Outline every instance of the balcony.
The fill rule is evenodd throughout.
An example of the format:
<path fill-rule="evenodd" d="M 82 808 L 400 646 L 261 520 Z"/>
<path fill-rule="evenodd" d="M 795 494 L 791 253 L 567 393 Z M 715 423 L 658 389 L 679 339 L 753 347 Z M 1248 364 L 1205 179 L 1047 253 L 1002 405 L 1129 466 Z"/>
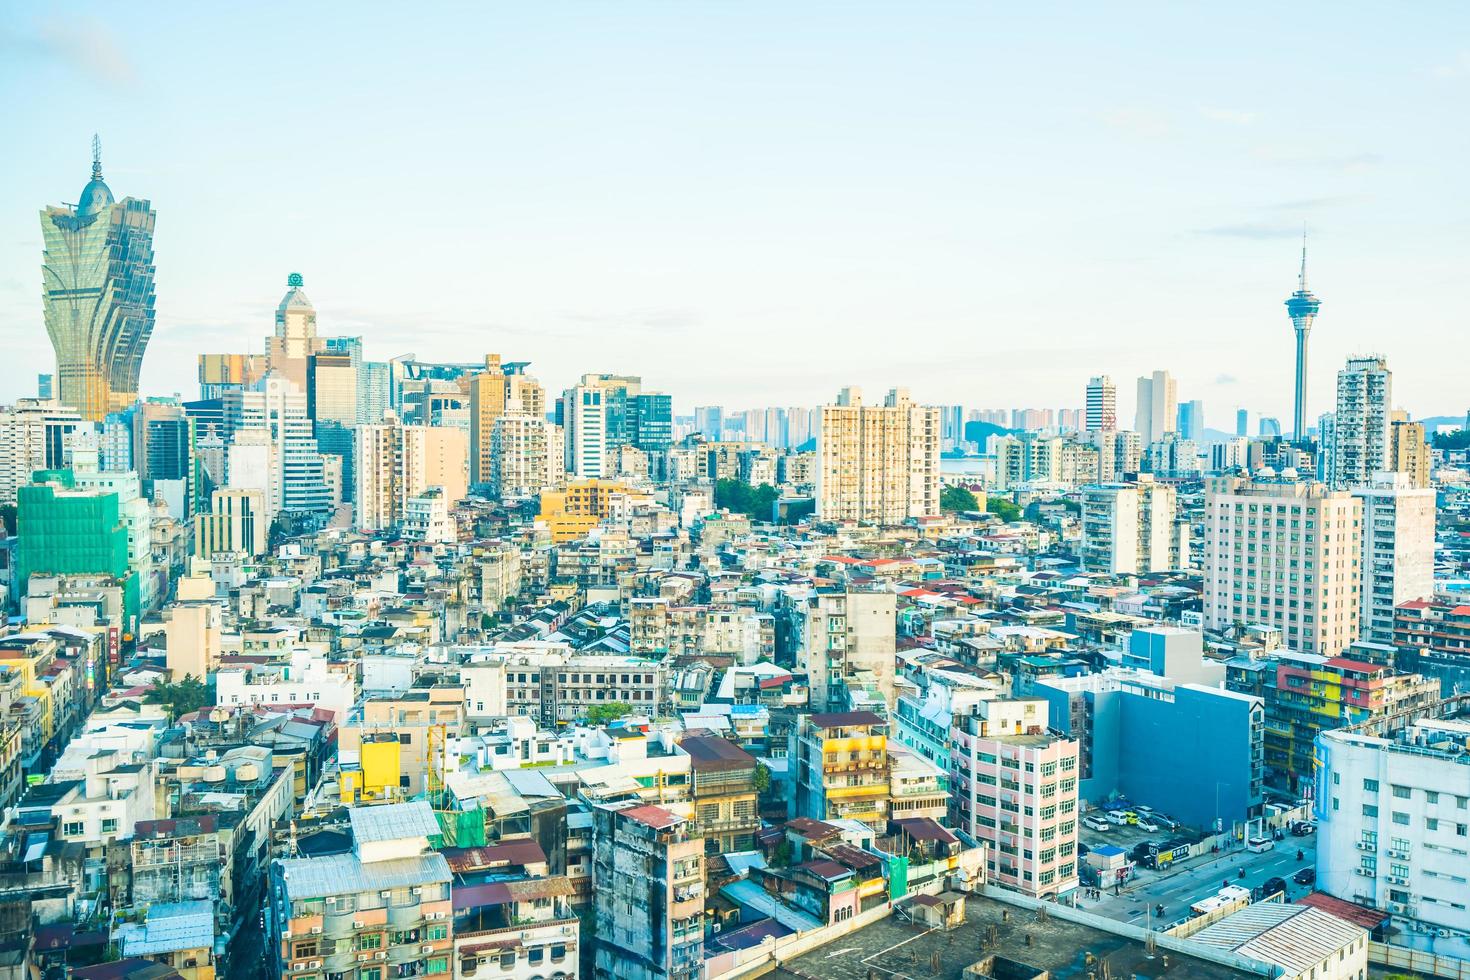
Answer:
<path fill-rule="evenodd" d="M 387 911 L 387 924 L 392 928 L 400 930 L 412 928 L 420 924 L 423 920 L 422 910 L 417 900 L 410 904 L 390 907 Z"/>

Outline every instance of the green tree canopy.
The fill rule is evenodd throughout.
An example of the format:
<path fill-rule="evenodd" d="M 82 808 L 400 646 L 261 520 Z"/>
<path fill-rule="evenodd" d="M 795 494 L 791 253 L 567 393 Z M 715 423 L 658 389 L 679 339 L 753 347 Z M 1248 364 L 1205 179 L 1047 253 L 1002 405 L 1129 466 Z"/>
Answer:
<path fill-rule="evenodd" d="M 1009 523 L 1020 520 L 1022 516 L 1022 511 L 1020 507 L 1007 500 L 992 497 L 987 499 L 986 506 L 987 511 L 1000 517 L 1002 521 Z"/>
<path fill-rule="evenodd" d="M 942 489 L 940 501 L 942 510 L 948 512 L 976 511 L 980 509 L 979 503 L 973 492 L 963 486 L 947 486 Z"/>
<path fill-rule="evenodd" d="M 624 702 L 607 702 L 593 705 L 587 710 L 586 717 L 587 724 L 591 726 L 604 725 L 621 718 L 631 713 L 633 709 L 631 704 Z"/>
<path fill-rule="evenodd" d="M 773 487 L 767 484 L 756 486 L 734 479 L 719 479 L 715 485 L 715 505 L 735 513 L 740 513 L 759 521 L 770 522 L 773 518 L 773 506 L 780 493 Z"/>
<path fill-rule="evenodd" d="M 145 702 L 166 706 L 171 721 L 179 717 L 212 704 L 213 700 L 205 683 L 191 674 L 174 683 L 169 683 L 159 678 L 145 696 Z"/>

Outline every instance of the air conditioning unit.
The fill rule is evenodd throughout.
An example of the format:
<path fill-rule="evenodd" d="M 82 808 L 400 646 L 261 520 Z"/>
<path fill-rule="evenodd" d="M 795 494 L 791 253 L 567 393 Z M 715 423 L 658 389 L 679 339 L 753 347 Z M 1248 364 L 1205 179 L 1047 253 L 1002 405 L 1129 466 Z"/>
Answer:
<path fill-rule="evenodd" d="M 1446 938 L 1450 935 L 1450 931 L 1448 929 L 1440 928 L 1435 930 L 1435 935 L 1440 938 Z"/>
<path fill-rule="evenodd" d="M 353 924 L 353 928 L 359 930 L 365 928 L 365 923 L 358 920 L 354 920 Z"/>
<path fill-rule="evenodd" d="M 308 964 L 308 969 L 316 970 L 322 968 L 322 961 L 318 960 L 316 961 L 310 961 Z"/>
<path fill-rule="evenodd" d="M 307 969 L 307 963 L 304 961 L 292 964 L 291 969 L 293 971 L 302 971 Z"/>
<path fill-rule="evenodd" d="M 283 939 L 287 939 L 292 938 L 292 933 L 290 929 L 286 929 L 282 931 L 281 936 Z"/>
<path fill-rule="evenodd" d="M 311 935 L 320 935 L 323 930 L 321 926 L 312 926 L 309 931 Z"/>
<path fill-rule="evenodd" d="M 1404 885 L 1408 885 L 1408 879 L 1400 876 L 1389 875 L 1385 877 L 1387 881 L 1394 884 Z"/>
<path fill-rule="evenodd" d="M 1395 902 L 1389 902 L 1388 906 L 1391 913 L 1401 915 L 1405 915 L 1409 914 L 1409 908 L 1407 904 Z"/>
<path fill-rule="evenodd" d="M 1376 878 L 1376 871 L 1372 869 L 1360 867 L 1355 869 L 1357 874 L 1361 876 L 1372 878 Z"/>
<path fill-rule="evenodd" d="M 369 953 L 359 953 L 357 957 L 357 962 L 366 962 L 370 961 L 372 957 Z"/>
<path fill-rule="evenodd" d="M 373 958 L 377 960 L 386 960 L 388 955 L 386 951 L 379 951 L 374 954 Z"/>
<path fill-rule="evenodd" d="M 391 890 L 386 890 L 386 889 L 379 892 L 381 898 L 391 898 L 392 893 Z"/>
<path fill-rule="evenodd" d="M 1363 841 L 1359 841 L 1355 845 L 1356 848 L 1361 851 L 1376 851 L 1376 844 Z"/>
<path fill-rule="evenodd" d="M 435 951 L 435 947 L 430 944 L 426 944 L 421 947 L 421 952 L 426 953 L 431 953 Z"/>
<path fill-rule="evenodd" d="M 410 893 L 414 895 L 420 895 L 422 892 L 422 886 L 414 886 L 410 889 Z"/>
<path fill-rule="evenodd" d="M 1400 859 L 1409 860 L 1409 853 L 1401 850 L 1391 849 L 1387 852 L 1390 857 Z"/>

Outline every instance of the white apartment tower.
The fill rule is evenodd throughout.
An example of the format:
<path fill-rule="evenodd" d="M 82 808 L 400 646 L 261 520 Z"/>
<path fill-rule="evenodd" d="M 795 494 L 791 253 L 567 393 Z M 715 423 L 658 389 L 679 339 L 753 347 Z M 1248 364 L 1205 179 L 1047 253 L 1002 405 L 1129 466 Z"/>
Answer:
<path fill-rule="evenodd" d="M 564 466 L 567 474 L 578 479 L 595 479 L 603 477 L 606 464 L 607 438 L 606 389 L 596 385 L 580 384 L 566 391 L 563 399 L 564 441 Z"/>
<path fill-rule="evenodd" d="M 1436 491 L 1428 488 L 1415 488 L 1411 474 L 1378 472 L 1369 483 L 1352 492 L 1362 503 L 1361 604 L 1361 638 L 1383 643 L 1392 643 L 1394 610 L 1400 603 L 1431 597 L 1434 592 L 1434 560 Z"/>
<path fill-rule="evenodd" d="M 1324 445 L 1328 455 L 1327 480 L 1334 489 L 1348 489 L 1368 483 L 1376 472 L 1392 468 L 1389 463 L 1392 385 L 1392 375 L 1382 357 L 1350 358 L 1344 369 L 1338 372 L 1337 398 L 1330 443 Z"/>
<path fill-rule="evenodd" d="M 1150 474 L 1141 474 L 1137 483 L 1115 483 L 1087 486 L 1082 489 L 1082 560 L 1086 570 L 1117 574 L 1143 574 L 1177 569 L 1179 558 L 1175 544 L 1176 491 L 1172 486 L 1155 483 Z"/>
<path fill-rule="evenodd" d="M 1203 607 L 1206 629 L 1222 629 L 1236 622 L 1280 628 L 1287 646 L 1297 652 L 1336 657 L 1359 637 L 1360 595 L 1361 501 L 1346 492 L 1331 491 L 1316 481 L 1300 480 L 1288 469 L 1279 478 L 1267 468 L 1255 481 L 1236 477 L 1215 477 L 1206 483 Z"/>
<path fill-rule="evenodd" d="M 39 399 L 20 399 L 12 406 L 0 406 L 0 503 L 14 503 L 18 488 L 30 483 L 32 473 L 38 470 L 64 468 L 66 447 L 71 433 L 81 422 L 80 413 L 53 400 Z"/>
<path fill-rule="evenodd" d="M 1135 430 L 1139 433 L 1142 443 L 1146 446 L 1163 438 L 1164 434 L 1177 430 L 1177 382 L 1168 371 L 1158 370 L 1151 375 L 1138 378 Z"/>
<path fill-rule="evenodd" d="M 269 471 L 267 477 L 267 511 L 273 516 L 282 513 L 325 513 L 331 510 L 331 493 L 325 482 L 323 463 L 307 412 L 306 395 L 301 387 L 273 368 L 254 389 L 225 391 L 223 401 L 224 428 L 233 442 L 238 439 L 244 430 L 263 430 Z M 235 475 L 230 473 L 231 486 L 242 488 L 254 486 L 256 482 L 237 482 Z M 248 443 L 256 447 L 259 438 L 246 437 Z"/>
<path fill-rule="evenodd" d="M 1090 378 L 1086 388 L 1085 431 L 1092 433 L 1115 430 L 1117 426 L 1116 409 L 1116 387 L 1111 377 L 1103 375 Z"/>
<path fill-rule="evenodd" d="M 939 408 L 914 405 L 906 389 L 891 390 L 882 406 L 864 406 L 859 388 L 843 388 L 835 405 L 822 406 L 818 425 L 816 485 L 817 513 L 822 519 L 898 525 L 908 519 L 939 514 L 941 425 Z"/>

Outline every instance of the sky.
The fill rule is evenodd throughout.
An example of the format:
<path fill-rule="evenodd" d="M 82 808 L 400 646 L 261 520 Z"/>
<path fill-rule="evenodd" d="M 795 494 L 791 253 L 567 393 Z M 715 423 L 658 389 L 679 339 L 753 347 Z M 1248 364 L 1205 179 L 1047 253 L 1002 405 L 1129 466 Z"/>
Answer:
<path fill-rule="evenodd" d="M 1137 375 L 1172 370 L 1181 400 L 1202 399 L 1208 426 L 1232 430 L 1236 407 L 1290 419 L 1293 339 L 1283 302 L 1294 288 L 1303 224 L 1309 229 L 1309 284 L 1323 302 L 1311 342 L 1310 415 L 1330 410 L 1336 371 L 1350 354 L 1382 353 L 1395 373 L 1395 401 L 1416 416 L 1465 413 L 1465 312 L 1470 304 L 1470 195 L 1465 194 L 1470 131 L 1470 6 L 1456 3 L 1071 4 L 731 2 L 390 4 L 6 5 L 0 13 L 0 276 L 0 402 L 34 393 L 34 376 L 54 364 L 40 305 L 41 207 L 76 200 L 89 175 L 91 134 L 101 134 L 105 176 L 115 195 L 149 198 L 156 210 L 157 324 L 143 368 L 143 392 L 197 397 L 195 358 L 200 351 L 262 351 L 289 272 L 302 272 L 323 334 L 362 335 L 367 356 L 470 361 L 492 351 L 522 361 L 555 393 L 585 372 L 639 373 L 684 415 L 697 406 L 816 405 L 853 383 L 876 395 L 906 385 L 920 401 L 980 408 L 1081 407 L 1088 376 L 1106 372 L 1118 382 L 1120 416 L 1131 421 Z"/>

